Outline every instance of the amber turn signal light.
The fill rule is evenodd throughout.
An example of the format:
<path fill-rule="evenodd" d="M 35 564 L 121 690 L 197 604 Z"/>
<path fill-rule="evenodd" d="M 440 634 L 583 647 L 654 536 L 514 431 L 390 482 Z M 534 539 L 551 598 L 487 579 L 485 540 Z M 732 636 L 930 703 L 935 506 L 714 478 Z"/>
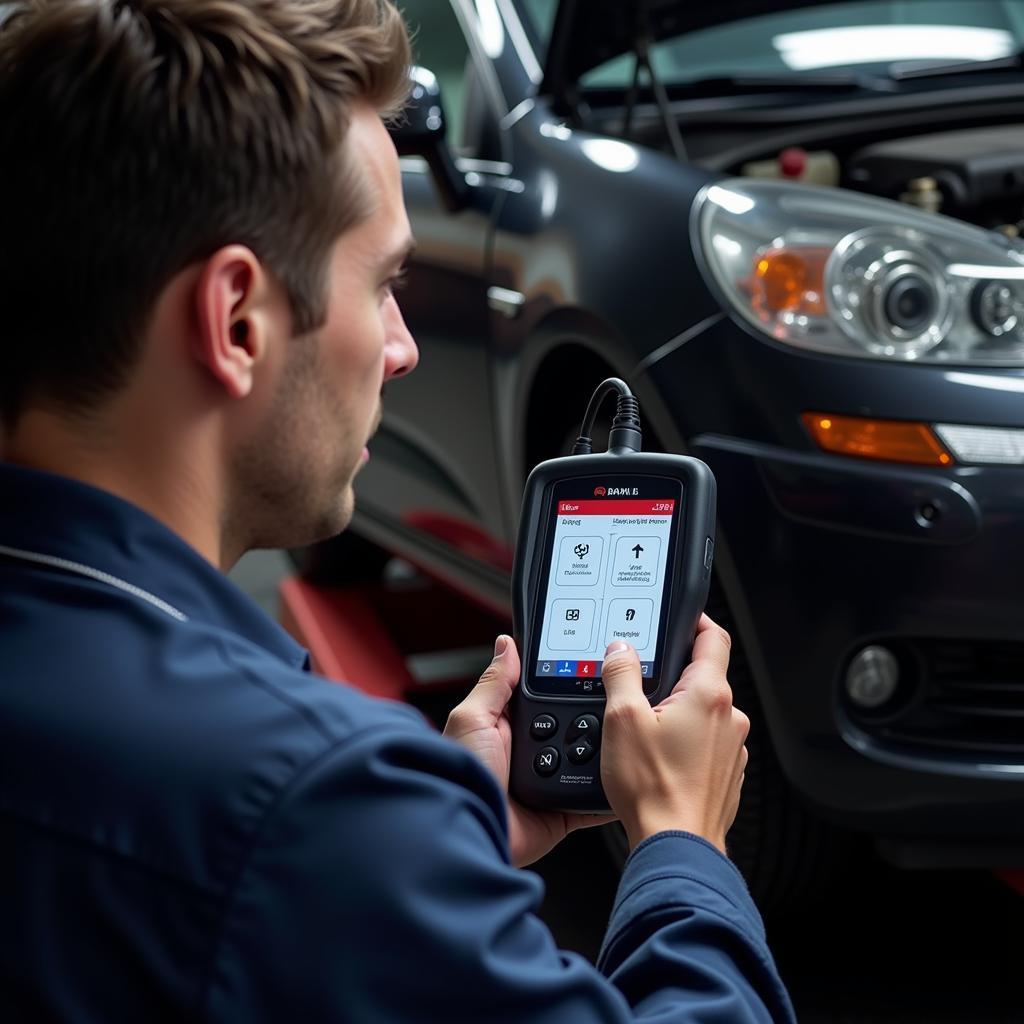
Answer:
<path fill-rule="evenodd" d="M 780 313 L 820 316 L 826 313 L 824 295 L 824 269 L 831 250 L 817 247 L 790 248 L 782 247 L 761 253 L 756 262 L 750 286 L 752 302 L 755 308 L 762 316 L 773 317 Z"/>
<path fill-rule="evenodd" d="M 803 422 L 818 445 L 826 451 L 865 458 L 935 466 L 950 466 L 955 462 L 928 425 L 919 423 L 854 417 L 818 413 L 805 413 L 802 417 Z"/>

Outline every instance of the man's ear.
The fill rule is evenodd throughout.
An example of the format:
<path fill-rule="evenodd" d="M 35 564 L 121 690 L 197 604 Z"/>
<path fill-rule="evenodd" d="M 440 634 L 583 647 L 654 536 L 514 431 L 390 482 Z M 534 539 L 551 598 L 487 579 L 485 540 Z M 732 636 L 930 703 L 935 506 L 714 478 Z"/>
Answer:
<path fill-rule="evenodd" d="M 269 343 L 270 320 L 265 306 L 273 299 L 270 281 L 259 260 L 249 248 L 237 244 L 220 248 L 206 260 L 196 283 L 194 295 L 196 316 L 193 349 L 195 357 L 232 398 L 243 398 L 251 392 L 255 367 L 265 357 Z"/>

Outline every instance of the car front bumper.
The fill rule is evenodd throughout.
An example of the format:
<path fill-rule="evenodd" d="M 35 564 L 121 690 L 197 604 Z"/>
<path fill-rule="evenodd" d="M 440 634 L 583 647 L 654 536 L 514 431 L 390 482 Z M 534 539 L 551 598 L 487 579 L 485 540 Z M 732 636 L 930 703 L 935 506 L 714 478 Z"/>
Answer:
<path fill-rule="evenodd" d="M 964 371 L 816 357 L 757 339 L 727 319 L 716 329 L 652 369 L 653 380 L 689 443 L 689 453 L 705 460 L 716 474 L 719 491 L 718 579 L 748 657 L 776 752 L 789 781 L 822 816 L 909 851 L 904 861 L 1003 866 L 1024 862 L 1024 467 L 979 465 L 926 468 L 828 454 L 817 451 L 799 422 L 806 411 L 909 420 L 1020 427 L 1024 421 L 1024 380 L 1008 371 L 1003 391 L 973 386 Z M 850 703 L 845 688 L 846 671 L 857 652 L 874 643 L 898 652 L 903 678 L 899 699 L 887 710 L 867 714 Z"/>
<path fill-rule="evenodd" d="M 719 482 L 721 572 L 732 605 L 739 589 L 746 614 L 737 614 L 777 752 L 789 779 L 822 812 L 841 823 L 890 837 L 1024 841 L 1024 597 L 1020 563 L 1012 554 L 1024 548 L 1024 473 L 1013 469 L 975 468 L 968 477 L 872 464 L 826 455 L 810 455 L 707 435 L 697 439 L 691 451 L 709 463 Z M 890 714 L 858 711 L 847 699 L 843 680 L 852 655 L 872 643 L 909 653 L 909 690 Z M 938 723 L 928 705 L 942 685 L 942 655 L 955 658 L 992 649 L 1003 656 L 959 703 L 960 731 L 951 713 Z M 926 502 L 942 510 L 936 523 L 923 525 L 917 511 Z M 985 674 L 984 653 L 959 672 L 969 688 L 971 667 Z M 988 699 L 992 686 L 1001 687 L 998 704 Z M 1019 654 L 1020 675 L 1012 674 L 1014 653 Z"/>

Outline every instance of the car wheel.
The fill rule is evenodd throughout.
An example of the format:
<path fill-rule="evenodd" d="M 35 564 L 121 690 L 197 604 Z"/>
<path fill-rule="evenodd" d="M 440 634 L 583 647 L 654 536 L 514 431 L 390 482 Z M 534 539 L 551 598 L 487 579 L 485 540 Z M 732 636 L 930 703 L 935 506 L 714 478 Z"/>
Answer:
<path fill-rule="evenodd" d="M 741 871 L 758 906 L 766 914 L 802 905 L 825 888 L 829 879 L 833 877 L 847 850 L 846 837 L 809 813 L 784 776 L 772 746 L 748 662 L 719 589 L 713 586 L 707 609 L 709 615 L 730 632 L 733 640 L 728 674 L 736 705 L 750 717 L 751 727 L 747 743 L 749 757 L 739 812 L 726 840 L 729 856 Z M 603 830 L 610 855 L 621 866 L 629 852 L 624 831 L 617 823 Z"/>

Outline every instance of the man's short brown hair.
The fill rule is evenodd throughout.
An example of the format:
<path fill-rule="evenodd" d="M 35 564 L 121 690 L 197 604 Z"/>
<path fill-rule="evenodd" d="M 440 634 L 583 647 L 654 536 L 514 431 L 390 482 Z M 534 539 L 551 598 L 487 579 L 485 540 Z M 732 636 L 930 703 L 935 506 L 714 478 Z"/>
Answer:
<path fill-rule="evenodd" d="M 21 0 L 0 30 L 0 416 L 11 427 L 31 400 L 82 413 L 123 385 L 139 354 L 140 342 L 155 300 L 172 275 L 229 243 L 248 245 L 288 292 L 295 332 L 310 331 L 325 318 L 327 256 L 337 236 L 368 213 L 357 167 L 348 165 L 343 144 L 351 106 L 362 98 L 386 116 L 398 108 L 406 96 L 409 44 L 401 17 L 388 0 Z"/>

